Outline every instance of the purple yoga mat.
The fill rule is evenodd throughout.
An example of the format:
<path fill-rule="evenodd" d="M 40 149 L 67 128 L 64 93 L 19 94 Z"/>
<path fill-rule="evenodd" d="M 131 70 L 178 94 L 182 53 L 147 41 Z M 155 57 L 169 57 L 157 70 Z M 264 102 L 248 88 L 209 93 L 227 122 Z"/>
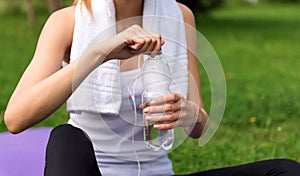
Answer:
<path fill-rule="evenodd" d="M 46 147 L 50 132 L 52 128 L 47 128 L 35 128 L 29 129 L 25 131 L 20 134 L 14 135 L 7 132 L 0 133 L 0 176 L 42 176 L 44 168 L 45 162 L 45 155 Z"/>

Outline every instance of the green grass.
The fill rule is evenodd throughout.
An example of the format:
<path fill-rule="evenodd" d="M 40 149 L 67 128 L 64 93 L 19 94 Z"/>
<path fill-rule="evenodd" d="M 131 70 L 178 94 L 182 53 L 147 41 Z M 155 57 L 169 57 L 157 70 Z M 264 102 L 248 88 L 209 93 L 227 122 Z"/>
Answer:
<path fill-rule="evenodd" d="M 44 15 L 39 16 L 38 23 L 36 28 L 30 28 L 28 24 L 25 16 L 21 16 L 0 16 L 0 50 L 1 48 L 0 57 L 0 122 L 0 131 L 8 131 L 3 122 L 3 116 L 5 108 L 11 95 L 17 84 L 19 79 L 29 63 L 34 53 L 36 43 L 42 26 L 46 19 L 46 16 Z M 66 122 L 67 118 L 67 114 L 64 107 L 60 109 L 49 118 L 36 126 L 54 126 Z"/>
<path fill-rule="evenodd" d="M 299 82 L 300 78 L 300 62 L 297 62 L 300 57 L 299 47 L 300 39 L 300 5 L 267 5 L 263 4 L 255 6 L 231 6 L 215 11 L 208 16 L 198 16 L 198 29 L 210 42 L 216 51 L 224 68 L 227 84 L 227 101 L 225 113 L 221 124 L 215 136 L 203 147 L 198 147 L 198 141 L 189 139 L 174 151 L 170 153 L 175 172 L 179 174 L 193 172 L 265 159 L 276 158 L 290 158 L 300 161 L 300 132 L 299 128 L 300 120 L 300 86 Z M 32 57 L 40 27 L 45 20 L 45 15 L 39 18 L 38 29 L 29 29 L 25 16 L 0 16 L 0 49 L 0 119 L 2 119 L 6 104 L 22 73 Z M 54 126 L 68 120 L 63 106 L 59 111 L 51 116 L 47 121 L 43 122 L 38 126 Z M 209 109 L 210 97 L 209 83 L 204 71 L 200 66 L 202 78 L 203 97 L 206 108 Z M 0 121 L 0 131 L 6 131 L 4 124 Z"/>
<path fill-rule="evenodd" d="M 290 158 L 300 161 L 300 131 L 298 127 L 300 122 L 300 91 L 300 75 L 299 71 L 300 62 L 296 61 L 300 58 L 299 46 L 300 40 L 300 5 L 259 5 L 257 6 L 233 6 L 218 10 L 207 16 L 197 16 L 198 22 L 198 29 L 210 42 L 216 51 L 221 61 L 225 73 L 227 85 L 227 101 L 225 113 L 218 131 L 209 143 L 203 147 L 197 147 L 197 141 L 188 140 L 173 152 L 171 156 L 176 173 L 197 172 L 203 170 L 273 158 Z M 203 92 L 203 97 L 206 107 L 209 108 L 209 86 L 205 73 L 201 68 Z"/>

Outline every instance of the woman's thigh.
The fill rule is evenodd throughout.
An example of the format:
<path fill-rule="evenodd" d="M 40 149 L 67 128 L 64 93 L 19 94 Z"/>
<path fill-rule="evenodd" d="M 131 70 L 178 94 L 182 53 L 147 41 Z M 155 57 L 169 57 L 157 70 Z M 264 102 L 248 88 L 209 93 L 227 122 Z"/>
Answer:
<path fill-rule="evenodd" d="M 272 160 L 266 160 L 237 166 L 229 167 L 222 168 L 205 171 L 197 173 L 189 174 L 189 176 L 296 176 L 300 175 L 300 164 L 297 162 L 292 160 L 286 159 L 274 159 Z"/>
<path fill-rule="evenodd" d="M 75 176 L 101 176 L 96 160 L 92 144 L 88 136 L 80 129 L 68 124 L 64 124 L 54 128 L 51 132 L 47 147 L 46 154 L 45 176 L 66 176 L 70 175 Z"/>

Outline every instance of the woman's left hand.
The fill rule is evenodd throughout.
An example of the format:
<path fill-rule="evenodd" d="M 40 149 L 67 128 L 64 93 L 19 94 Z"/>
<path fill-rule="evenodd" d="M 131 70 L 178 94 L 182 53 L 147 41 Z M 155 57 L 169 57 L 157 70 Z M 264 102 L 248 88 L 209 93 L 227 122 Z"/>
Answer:
<path fill-rule="evenodd" d="M 159 122 L 154 125 L 154 129 L 165 130 L 171 129 L 177 127 L 193 127 L 198 120 L 199 106 L 194 102 L 186 100 L 182 95 L 173 93 L 163 96 L 159 97 L 154 100 L 150 102 L 146 102 L 140 105 L 140 109 L 141 108 L 145 114 L 149 114 L 150 115 L 145 117 L 148 122 Z M 155 113 L 164 113 L 164 115 L 155 115 Z"/>

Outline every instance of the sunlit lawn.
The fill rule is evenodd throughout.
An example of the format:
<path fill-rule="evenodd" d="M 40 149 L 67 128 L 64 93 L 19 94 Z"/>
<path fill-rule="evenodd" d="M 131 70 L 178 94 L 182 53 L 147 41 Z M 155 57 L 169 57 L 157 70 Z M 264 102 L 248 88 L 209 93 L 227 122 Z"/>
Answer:
<path fill-rule="evenodd" d="M 299 63 L 300 55 L 300 5 L 275 5 L 271 6 L 263 5 L 261 6 L 249 6 L 229 7 L 215 11 L 209 16 L 198 16 L 198 29 L 210 42 L 219 56 L 225 72 L 227 84 L 227 104 L 223 120 L 216 134 L 208 144 L 203 147 L 198 147 L 198 141 L 188 140 L 169 155 L 173 161 L 174 169 L 178 174 L 203 170 L 271 158 L 286 157 L 300 161 L 300 132 L 299 128 L 300 120 L 300 83 Z M 39 22 L 37 29 L 32 30 L 27 25 L 26 17 L 21 16 L 12 17 L 0 16 L 0 118 L 0 131 L 7 131 L 2 121 L 4 110 L 9 98 L 21 75 L 32 57 L 38 34 L 46 16 L 39 17 Z M 63 108 L 38 126 L 53 126 L 66 122 L 67 116 Z M 208 81 L 202 68 L 199 67 L 202 75 L 203 97 L 206 108 L 209 109 L 210 94 Z"/>
<path fill-rule="evenodd" d="M 194 172 L 202 170 L 272 158 L 284 157 L 292 158 L 300 161 L 300 132 L 299 128 L 300 120 L 300 104 L 299 100 L 300 80 L 299 63 L 300 53 L 300 5 L 275 5 L 271 6 L 261 5 L 259 6 L 251 6 L 229 7 L 214 12 L 209 16 L 198 16 L 198 29 L 212 44 L 219 56 L 225 72 L 227 83 L 227 103 L 224 117 L 216 134 L 208 144 L 203 147 L 196 147 L 198 141 L 189 140 L 175 151 L 170 154 L 174 164 L 175 171 L 179 173 Z M 203 97 L 209 109 L 209 88 L 205 73 L 201 70 L 204 77 L 202 81 L 204 93 Z"/>

